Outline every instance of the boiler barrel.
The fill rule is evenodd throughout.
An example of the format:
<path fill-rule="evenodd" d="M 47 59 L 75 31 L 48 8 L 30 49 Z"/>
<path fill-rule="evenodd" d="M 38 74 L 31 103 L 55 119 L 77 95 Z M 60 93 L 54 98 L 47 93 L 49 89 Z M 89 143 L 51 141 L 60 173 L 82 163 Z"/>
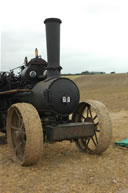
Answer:
<path fill-rule="evenodd" d="M 31 97 L 27 97 L 27 100 L 31 103 L 36 107 L 38 111 L 48 111 L 57 113 L 63 115 L 69 114 L 73 112 L 76 108 L 79 103 L 79 99 L 80 97 L 78 88 L 75 83 L 71 80 L 66 78 L 57 78 L 47 81 L 42 81 L 38 83 L 33 87 L 32 91 L 32 95 Z"/>

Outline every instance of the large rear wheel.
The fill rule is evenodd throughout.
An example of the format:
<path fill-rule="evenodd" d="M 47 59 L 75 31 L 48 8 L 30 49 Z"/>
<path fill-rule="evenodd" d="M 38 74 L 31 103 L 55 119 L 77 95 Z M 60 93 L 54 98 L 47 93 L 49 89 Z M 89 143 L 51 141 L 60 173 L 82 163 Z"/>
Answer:
<path fill-rule="evenodd" d="M 14 104 L 9 108 L 8 112 L 7 123 L 7 137 L 9 146 L 11 151 L 13 155 L 13 159 L 19 162 L 20 162 L 21 165 L 26 166 L 34 164 L 40 159 L 43 145 L 43 134 L 41 121 L 37 111 L 31 104 L 25 103 L 16 103 L 18 104 Z"/>
<path fill-rule="evenodd" d="M 94 136 L 90 137 L 80 138 L 75 142 L 77 146 L 81 151 L 86 152 L 93 154 L 100 154 L 106 150 L 110 144 L 111 143 L 112 135 L 112 126 L 108 111 L 104 104 L 98 101 L 92 100 L 90 100 L 86 102 L 81 102 L 72 117 L 74 123 L 75 122 L 89 122 L 93 123 L 95 127 Z"/>

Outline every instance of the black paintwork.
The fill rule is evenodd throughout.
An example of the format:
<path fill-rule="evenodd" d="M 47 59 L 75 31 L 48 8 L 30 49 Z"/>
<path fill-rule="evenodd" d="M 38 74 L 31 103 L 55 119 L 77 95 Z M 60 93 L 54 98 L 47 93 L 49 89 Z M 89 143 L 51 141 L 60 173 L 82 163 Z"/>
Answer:
<path fill-rule="evenodd" d="M 75 140 L 81 137 L 86 137 L 94 135 L 94 124 L 90 123 L 74 123 L 68 116 L 75 111 L 79 103 L 80 96 L 78 86 L 71 80 L 60 76 L 61 67 L 60 66 L 60 28 L 61 20 L 56 18 L 50 18 L 43 21 L 46 25 L 47 48 L 47 52 L 48 62 L 47 62 L 36 54 L 36 57 L 32 59 L 28 62 L 27 57 L 25 57 L 25 64 L 19 67 L 20 71 L 16 76 L 15 70 L 16 68 L 7 72 L 1 72 L 0 75 L 0 132 L 6 132 L 6 125 L 7 113 L 8 109 L 12 104 L 22 102 L 31 103 L 37 110 L 39 114 L 42 124 L 43 130 L 44 142 L 54 141 L 71 140 Z M 37 48 L 36 51 L 37 54 Z"/>
<path fill-rule="evenodd" d="M 44 23 L 46 24 L 47 52 L 48 62 L 38 56 L 32 59 L 28 62 L 27 58 L 25 56 L 25 64 L 19 67 L 20 71 L 16 76 L 15 69 L 11 70 L 8 72 L 1 72 L 0 75 L 0 132 L 6 132 L 6 125 L 7 111 L 10 106 L 15 103 L 21 102 L 25 102 L 30 103 L 36 108 L 39 113 L 44 129 L 44 133 L 46 125 L 51 124 L 58 124 L 70 122 L 69 120 L 69 116 L 76 108 L 79 102 L 80 97 L 78 88 L 74 82 L 66 78 L 61 77 L 60 74 L 61 67 L 60 66 L 60 26 L 61 20 L 56 18 L 45 19 Z M 23 92 L 19 89 L 29 89 Z M 13 92 L 14 88 L 18 91 Z"/>

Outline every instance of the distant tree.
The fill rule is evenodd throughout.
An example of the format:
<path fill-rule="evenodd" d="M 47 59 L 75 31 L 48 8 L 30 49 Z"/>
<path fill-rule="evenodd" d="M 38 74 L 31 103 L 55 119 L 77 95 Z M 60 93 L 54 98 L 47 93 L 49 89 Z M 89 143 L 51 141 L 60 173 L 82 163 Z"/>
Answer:
<path fill-rule="evenodd" d="M 82 75 L 88 75 L 101 74 L 105 74 L 105 72 L 99 72 L 95 71 L 97 72 L 93 71 L 91 72 L 87 71 L 81 72 Z"/>
<path fill-rule="evenodd" d="M 113 72 L 109 73 L 111 74 L 115 74 L 114 70 Z"/>
<path fill-rule="evenodd" d="M 89 71 L 88 71 L 81 72 L 82 75 L 86 74 L 90 74 Z"/>
<path fill-rule="evenodd" d="M 105 74 L 105 72 L 101 72 L 100 74 Z"/>

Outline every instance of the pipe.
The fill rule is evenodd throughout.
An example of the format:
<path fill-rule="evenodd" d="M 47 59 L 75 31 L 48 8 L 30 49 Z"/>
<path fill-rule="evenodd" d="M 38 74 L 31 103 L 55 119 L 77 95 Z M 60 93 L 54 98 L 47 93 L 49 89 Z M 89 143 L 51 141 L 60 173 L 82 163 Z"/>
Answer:
<path fill-rule="evenodd" d="M 51 78 L 53 77 L 60 76 L 60 70 L 62 69 L 60 65 L 60 28 L 61 20 L 57 18 L 47 18 L 49 19 L 45 19 L 44 24 L 45 22 L 46 30 L 46 36 L 47 52 L 48 65 L 47 70 L 47 78 Z"/>

